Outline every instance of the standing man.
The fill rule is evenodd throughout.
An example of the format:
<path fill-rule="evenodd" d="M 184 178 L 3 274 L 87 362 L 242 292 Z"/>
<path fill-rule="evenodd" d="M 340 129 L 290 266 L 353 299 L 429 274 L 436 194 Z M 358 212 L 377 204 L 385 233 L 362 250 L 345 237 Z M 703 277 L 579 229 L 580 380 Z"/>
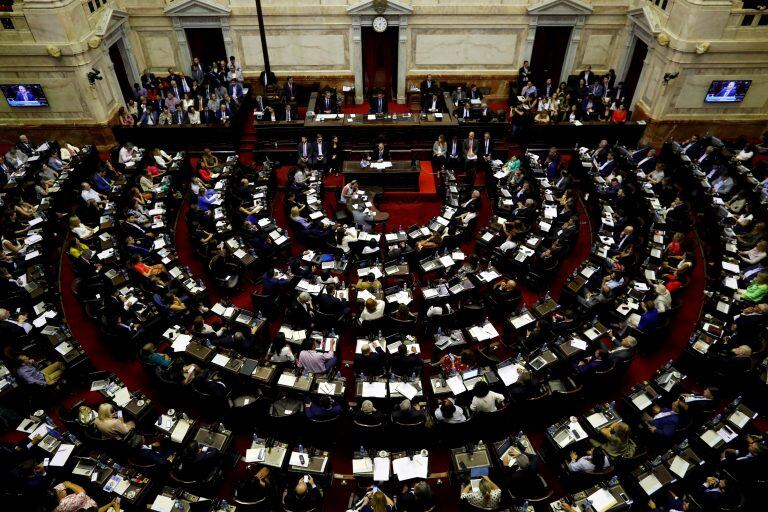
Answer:
<path fill-rule="evenodd" d="M 463 153 L 465 161 L 466 183 L 469 186 L 473 188 L 476 174 L 479 146 L 478 142 L 475 138 L 475 133 L 471 130 L 463 143 Z"/>

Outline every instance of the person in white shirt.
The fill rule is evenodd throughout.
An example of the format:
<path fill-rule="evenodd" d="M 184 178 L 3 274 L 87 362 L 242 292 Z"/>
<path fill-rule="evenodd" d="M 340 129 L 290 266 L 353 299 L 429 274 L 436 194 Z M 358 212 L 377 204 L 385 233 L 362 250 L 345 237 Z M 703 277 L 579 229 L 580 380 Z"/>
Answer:
<path fill-rule="evenodd" d="M 195 110 L 194 106 L 190 106 L 187 110 L 187 117 L 188 115 L 189 124 L 193 125 L 197 125 L 201 124 L 200 117 L 200 113 Z"/>
<path fill-rule="evenodd" d="M 359 321 L 361 325 L 368 321 L 372 321 L 380 319 L 383 317 L 385 308 L 385 302 L 381 300 L 377 300 L 372 298 L 368 298 L 365 303 L 365 307 L 360 314 Z"/>
<path fill-rule="evenodd" d="M 456 423 L 462 423 L 467 421 L 464 411 L 460 406 L 456 406 L 454 400 L 451 398 L 446 398 L 434 412 L 435 419 L 439 422 L 455 424 Z"/>
<path fill-rule="evenodd" d="M 480 380 L 474 384 L 472 391 L 473 397 L 470 407 L 471 410 L 477 412 L 496 412 L 501 404 L 502 406 L 504 402 L 504 396 L 491 390 L 488 385 L 484 380 Z"/>
<path fill-rule="evenodd" d="M 90 184 L 84 181 L 81 185 L 81 198 L 87 203 L 99 204 L 105 200 L 104 196 L 103 196 L 91 188 Z"/>
<path fill-rule="evenodd" d="M 657 295 L 654 302 L 656 308 L 659 313 L 664 313 L 670 310 L 672 303 L 672 298 L 671 294 L 664 284 L 659 284 L 654 288 Z"/>
<path fill-rule="evenodd" d="M 746 162 L 752 159 L 754 155 L 754 148 L 751 144 L 747 144 L 735 157 L 739 162 Z"/>
<path fill-rule="evenodd" d="M 86 240 L 92 236 L 98 231 L 98 227 L 94 228 L 91 228 L 83 224 L 77 216 L 72 216 L 69 221 L 70 229 L 76 236 L 82 240 Z"/>
<path fill-rule="evenodd" d="M 130 162 L 133 162 L 137 156 L 138 152 L 137 148 L 133 144 L 129 142 L 119 150 L 119 162 L 124 165 Z"/>

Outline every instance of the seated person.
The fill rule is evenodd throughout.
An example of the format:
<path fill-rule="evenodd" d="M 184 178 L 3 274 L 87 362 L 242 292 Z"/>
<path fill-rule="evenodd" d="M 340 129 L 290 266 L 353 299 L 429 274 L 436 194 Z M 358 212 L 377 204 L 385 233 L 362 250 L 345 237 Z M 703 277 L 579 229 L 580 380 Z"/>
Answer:
<path fill-rule="evenodd" d="M 473 490 L 471 482 L 464 486 L 461 492 L 460 499 L 477 508 L 492 510 L 498 509 L 501 503 L 502 493 L 501 489 L 486 476 L 483 476 L 478 485 L 478 490 Z"/>
<path fill-rule="evenodd" d="M 93 424 L 105 439 L 124 439 L 136 426 L 133 421 L 124 422 L 121 414 L 116 413 L 112 405 L 108 403 L 102 403 L 99 407 L 97 416 Z"/>
<path fill-rule="evenodd" d="M 360 312 L 359 322 L 362 326 L 366 322 L 371 322 L 383 318 L 386 303 L 382 300 L 377 300 L 373 298 L 370 298 L 366 300 L 364 309 Z"/>
<path fill-rule="evenodd" d="M 597 349 L 592 356 L 588 356 L 580 360 L 574 367 L 576 373 L 582 377 L 586 377 L 591 375 L 598 371 L 605 369 L 609 366 L 609 357 L 608 352 L 602 349 Z"/>
<path fill-rule="evenodd" d="M 370 400 L 364 400 L 361 405 L 360 409 L 354 413 L 353 418 L 354 422 L 364 425 L 373 426 L 379 425 L 384 423 L 387 417 L 382 413 L 376 410 L 373 404 Z"/>
<path fill-rule="evenodd" d="M 354 285 L 357 290 L 368 290 L 374 293 L 382 287 L 381 282 L 377 279 L 373 273 L 368 273 L 360 280 Z"/>
<path fill-rule="evenodd" d="M 677 429 L 683 421 L 683 415 L 687 410 L 687 406 L 684 401 L 679 400 L 675 400 L 672 404 L 671 408 L 661 408 L 658 404 L 654 404 L 652 410 L 653 416 L 646 423 L 651 433 L 659 437 L 668 439 L 675 435 Z"/>
<path fill-rule="evenodd" d="M 55 362 L 42 368 L 38 368 L 38 363 L 33 359 L 21 353 L 18 357 L 20 365 L 17 370 L 17 374 L 20 379 L 26 383 L 43 387 L 55 385 L 62 377 L 66 368 L 62 362 Z"/>
<path fill-rule="evenodd" d="M 451 398 L 445 398 L 440 404 L 435 411 L 434 414 L 436 421 L 446 423 L 462 423 L 467 421 L 463 408 L 459 406 L 456 406 L 455 401 Z"/>
<path fill-rule="evenodd" d="M 336 297 L 336 284 L 332 282 L 326 285 L 321 293 L 317 297 L 317 302 L 320 312 L 338 317 L 348 315 L 352 312 L 346 299 L 341 299 Z"/>
<path fill-rule="evenodd" d="M 305 403 L 305 413 L 307 418 L 312 421 L 325 421 L 334 419 L 340 416 L 342 411 L 341 405 L 330 396 L 328 395 L 322 395 L 316 400 L 311 400 Z"/>
<path fill-rule="evenodd" d="M 572 472 L 585 472 L 589 473 L 602 471 L 610 466 L 610 461 L 605 452 L 600 446 L 594 447 L 587 450 L 586 454 L 580 457 L 575 451 L 570 451 L 570 462 L 568 462 L 568 469 Z"/>
<path fill-rule="evenodd" d="M 362 345 L 360 354 L 356 354 L 354 360 L 354 365 L 355 371 L 368 377 L 373 376 L 379 376 L 384 374 L 385 357 L 385 353 L 378 341 Z"/>
<path fill-rule="evenodd" d="M 362 501 L 358 510 L 361 512 L 393 512 L 395 509 L 395 505 L 392 499 L 390 498 L 383 492 L 376 487 L 366 494 Z"/>
<path fill-rule="evenodd" d="M 500 394 L 491 390 L 488 384 L 484 380 L 480 380 L 475 383 L 472 393 L 473 397 L 470 405 L 470 409 L 475 412 L 485 412 L 487 413 L 494 412 L 504 405 L 505 397 Z"/>
<path fill-rule="evenodd" d="M 166 274 L 166 267 L 162 264 L 157 264 L 149 265 L 143 262 L 141 257 L 138 253 L 131 256 L 131 267 L 142 276 L 153 281 L 159 279 L 159 276 Z"/>
<path fill-rule="evenodd" d="M 172 359 L 168 355 L 156 351 L 156 346 L 152 343 L 146 343 L 142 348 L 140 352 L 140 359 L 148 363 L 163 368 L 167 368 L 170 366 Z"/>
<path fill-rule="evenodd" d="M 425 418 L 425 411 L 421 409 L 420 404 L 413 404 L 409 399 L 403 399 L 396 407 L 392 414 L 392 420 L 397 423 L 412 425 L 422 423 Z"/>
<path fill-rule="evenodd" d="M 591 441 L 594 446 L 600 446 L 609 457 L 614 458 L 629 458 L 633 456 L 636 450 L 636 442 L 632 439 L 630 429 L 628 425 L 622 421 L 612 423 L 610 426 L 601 428 L 599 432 L 601 439 Z"/>
<path fill-rule="evenodd" d="M 306 512 L 316 509 L 321 505 L 322 495 L 319 489 L 316 485 L 312 476 L 308 474 L 306 483 L 304 476 L 300 477 L 295 487 L 287 489 L 286 493 L 284 496 L 283 501 L 285 508 L 293 512 Z"/>
<path fill-rule="evenodd" d="M 439 360 L 444 374 L 449 375 L 456 373 L 461 373 L 477 367 L 477 361 L 473 350 L 464 348 L 458 357 L 451 353 L 445 355 Z"/>
<path fill-rule="evenodd" d="M 414 374 L 418 375 L 421 373 L 423 362 L 416 350 L 416 346 L 412 346 L 410 350 L 403 342 L 398 347 L 396 353 L 391 357 L 390 364 L 390 371 L 395 375 L 402 377 L 409 377 Z"/>
<path fill-rule="evenodd" d="M 296 362 L 298 368 L 302 368 L 311 373 L 322 373 L 326 372 L 335 366 L 337 359 L 335 355 L 331 352 L 324 352 L 317 350 L 316 342 L 311 339 L 307 339 L 304 343 L 301 351 Z"/>
<path fill-rule="evenodd" d="M 180 452 L 176 460 L 176 472 L 179 477 L 186 481 L 204 481 L 208 479 L 218 467 L 221 459 L 221 453 L 214 448 L 200 446 L 197 441 L 193 440 L 185 445 Z"/>

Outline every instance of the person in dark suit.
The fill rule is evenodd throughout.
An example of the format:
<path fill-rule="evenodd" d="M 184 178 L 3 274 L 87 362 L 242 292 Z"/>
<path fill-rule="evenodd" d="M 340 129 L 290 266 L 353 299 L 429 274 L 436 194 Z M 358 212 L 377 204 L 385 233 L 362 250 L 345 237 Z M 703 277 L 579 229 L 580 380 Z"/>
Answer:
<path fill-rule="evenodd" d="M 308 476 L 308 482 L 304 482 L 304 478 L 302 475 L 294 488 L 289 488 L 286 493 L 283 499 L 285 509 L 294 512 L 306 512 L 317 509 L 321 506 L 322 496 L 319 489 L 315 484 L 312 476 Z"/>
<path fill-rule="evenodd" d="M 231 388 L 227 382 L 223 380 L 223 375 L 218 371 L 214 371 L 205 379 L 201 385 L 201 389 L 208 394 L 217 398 L 227 398 L 231 392 Z"/>
<path fill-rule="evenodd" d="M 201 125 L 213 124 L 216 119 L 215 115 L 210 109 L 207 104 L 200 113 L 200 121 Z"/>
<path fill-rule="evenodd" d="M 391 372 L 396 375 L 403 377 L 408 377 L 415 373 L 420 375 L 423 365 L 423 361 L 415 350 L 415 346 L 410 352 L 408 348 L 403 342 L 398 346 L 397 353 L 391 358 L 390 365 Z"/>
<path fill-rule="evenodd" d="M 704 147 L 699 140 L 698 136 L 694 134 L 687 140 L 682 142 L 681 144 L 684 154 L 692 160 L 698 159 L 704 151 Z"/>
<path fill-rule="evenodd" d="M 720 89 L 720 91 L 715 96 L 720 97 L 726 98 L 735 97 L 737 92 L 736 87 L 736 82 L 730 80 L 726 86 Z M 21 90 L 21 85 L 20 88 Z"/>
<path fill-rule="evenodd" d="M 533 79 L 533 71 L 529 64 L 527 60 L 523 62 L 523 66 L 519 68 L 518 73 L 518 84 L 521 89 L 525 84 L 526 84 Z"/>
<path fill-rule="evenodd" d="M 437 91 L 438 87 L 437 81 L 433 77 L 431 74 L 428 74 L 425 80 L 422 81 L 420 85 L 420 90 L 423 96 L 428 93 Z"/>
<path fill-rule="evenodd" d="M 371 152 L 368 156 L 367 159 L 374 162 L 381 162 L 390 161 L 390 154 L 389 149 L 385 146 L 384 142 L 378 142 L 375 148 Z"/>
<path fill-rule="evenodd" d="M 290 122 L 299 120 L 298 112 L 295 104 L 289 103 L 283 105 L 279 120 L 288 121 Z"/>
<path fill-rule="evenodd" d="M 455 134 L 447 145 L 445 164 L 446 169 L 457 169 L 461 167 L 463 163 L 462 145 L 458 138 Z"/>
<path fill-rule="evenodd" d="M 583 71 L 579 73 L 578 78 L 579 80 L 583 80 L 586 86 L 589 86 L 595 79 L 595 74 L 591 70 L 591 66 L 586 64 Z"/>
<path fill-rule="evenodd" d="M 204 480 L 208 478 L 217 467 L 221 457 L 220 452 L 213 448 L 202 449 L 197 441 L 193 440 L 186 444 L 177 458 L 176 467 L 176 472 L 185 480 Z"/>
<path fill-rule="evenodd" d="M 297 146 L 297 165 L 304 165 L 309 166 L 312 161 L 313 157 L 313 144 L 309 143 L 306 136 L 301 136 L 301 139 Z"/>
<path fill-rule="evenodd" d="M 355 355 L 354 362 L 355 373 L 361 373 L 366 376 L 378 376 L 384 374 L 385 358 L 386 354 L 377 340 L 372 342 L 364 344 L 361 348 L 361 353 Z"/>
<path fill-rule="evenodd" d="M 481 91 L 479 89 L 475 83 L 471 84 L 470 89 L 467 96 L 469 100 L 481 100 L 483 99 L 483 95 Z"/>
<path fill-rule="evenodd" d="M 178 109 L 173 113 L 171 115 L 172 125 L 182 125 L 189 124 L 189 121 L 185 111 L 182 109 Z"/>
<path fill-rule="evenodd" d="M 688 407 L 689 414 L 695 415 L 706 414 L 713 410 L 717 405 L 718 400 L 720 396 L 720 390 L 714 386 L 709 386 L 699 393 L 682 393 L 678 399 L 684 402 Z"/>
<path fill-rule="evenodd" d="M 323 139 L 322 134 L 318 133 L 316 136 L 316 140 L 311 144 L 311 163 L 312 167 L 323 171 L 327 169 L 329 157 L 328 152 L 328 144 Z"/>
<path fill-rule="evenodd" d="M 326 90 L 322 98 L 319 98 L 316 103 L 316 108 L 320 113 L 327 114 L 338 114 L 339 110 L 336 98 L 337 97 L 333 96 L 330 90 Z"/>
<path fill-rule="evenodd" d="M 557 89 L 551 78 L 547 78 L 545 84 L 541 88 L 541 93 L 543 97 L 550 98 L 554 94 Z"/>
<path fill-rule="evenodd" d="M 481 106 L 478 116 L 479 121 L 485 123 L 490 122 L 494 118 L 495 114 L 492 109 L 490 109 L 484 102 Z"/>
<path fill-rule="evenodd" d="M 614 156 L 612 152 L 608 152 L 607 155 L 606 161 L 598 167 L 598 173 L 604 178 L 612 173 L 615 168 L 616 164 L 614 160 Z"/>
<path fill-rule="evenodd" d="M 538 463 L 537 456 L 533 454 L 520 453 L 516 458 L 516 464 L 517 470 L 510 472 L 508 479 L 509 490 L 517 495 L 534 495 L 543 491 L 541 480 L 538 475 L 537 467 Z"/>
<path fill-rule="evenodd" d="M 626 336 L 619 341 L 614 343 L 614 348 L 609 350 L 605 345 L 601 346 L 608 351 L 608 359 L 614 363 L 627 362 L 631 361 L 634 357 L 636 353 L 637 341 L 635 337 L 631 336 Z"/>
<path fill-rule="evenodd" d="M 607 351 L 599 349 L 594 352 L 594 355 L 585 357 L 576 364 L 574 368 L 577 374 L 582 377 L 586 377 L 591 375 L 607 366 L 609 357 Z"/>
<path fill-rule="evenodd" d="M 319 311 L 326 314 L 334 315 L 338 317 L 351 314 L 351 309 L 346 299 L 340 299 L 335 296 L 336 286 L 334 283 L 330 283 L 325 286 L 324 291 L 317 295 L 317 302 Z"/>
<path fill-rule="evenodd" d="M 682 424 L 687 407 L 684 401 L 677 400 L 672 403 L 671 408 L 662 408 L 657 404 L 653 406 L 652 410 L 653 416 L 647 423 L 648 428 L 653 435 L 663 438 L 670 438 L 674 436 L 678 427 Z"/>
<path fill-rule="evenodd" d="M 275 270 L 271 267 L 263 274 L 262 285 L 262 295 L 273 295 L 282 293 L 288 282 L 288 279 L 282 278 L 277 278 L 275 275 Z"/>
<path fill-rule="evenodd" d="M 244 94 L 243 87 L 236 79 L 232 79 L 229 85 L 227 90 L 229 95 L 233 98 L 241 98 Z"/>
<path fill-rule="evenodd" d="M 382 91 L 379 91 L 376 95 L 371 98 L 370 103 L 370 114 L 387 114 L 388 110 L 387 100 L 386 100 Z"/>
<path fill-rule="evenodd" d="M 406 399 L 396 406 L 392 414 L 392 420 L 398 423 L 411 425 L 421 423 L 425 417 L 425 411 L 421 408 L 419 404 L 412 404 L 411 401 Z"/>
<path fill-rule="evenodd" d="M 227 124 L 231 121 L 232 113 L 228 106 L 224 102 L 219 106 L 219 110 L 216 113 L 216 119 L 219 124 Z"/>
<path fill-rule="evenodd" d="M 311 301 L 311 297 L 307 292 L 302 292 L 292 303 L 289 316 L 292 323 L 298 327 L 303 327 L 312 326 L 314 319 L 314 307 Z"/>
<path fill-rule="evenodd" d="M 656 152 L 654 148 L 650 148 L 647 153 L 643 156 L 638 155 L 637 159 L 633 154 L 633 159 L 636 161 L 638 168 L 646 174 L 648 174 L 655 169 L 657 160 L 656 157 Z"/>
<path fill-rule="evenodd" d="M 326 421 L 334 419 L 340 416 L 342 412 L 342 408 L 340 404 L 331 397 L 327 395 L 322 395 L 316 400 L 310 400 L 305 403 L 305 414 L 308 419 L 312 421 Z"/>
<path fill-rule="evenodd" d="M 621 103 L 626 103 L 626 91 L 624 87 L 624 82 L 619 82 L 616 87 L 611 90 L 612 96 L 617 103 L 617 105 Z"/>
<path fill-rule="evenodd" d="M 469 105 L 465 103 L 464 105 L 455 109 L 453 114 L 457 119 L 462 120 L 467 120 L 471 119 L 472 115 L 471 109 Z"/>
<path fill-rule="evenodd" d="M 19 85 L 18 88 L 15 99 L 17 101 L 35 101 L 36 99 L 34 95 L 29 91 L 28 91 L 24 85 Z"/>
<path fill-rule="evenodd" d="M 146 109 L 140 118 L 137 124 L 143 126 L 151 126 L 158 125 L 159 121 L 159 114 L 155 111 L 151 105 L 148 105 Z"/>
<path fill-rule="evenodd" d="M 423 97 L 422 104 L 422 112 L 427 113 L 440 113 L 444 112 L 443 99 L 437 94 L 427 94 Z"/>
<path fill-rule="evenodd" d="M 293 77 L 288 77 L 283 89 L 283 94 L 286 101 L 291 103 L 296 102 L 297 97 L 298 93 L 298 89 L 294 81 Z"/>

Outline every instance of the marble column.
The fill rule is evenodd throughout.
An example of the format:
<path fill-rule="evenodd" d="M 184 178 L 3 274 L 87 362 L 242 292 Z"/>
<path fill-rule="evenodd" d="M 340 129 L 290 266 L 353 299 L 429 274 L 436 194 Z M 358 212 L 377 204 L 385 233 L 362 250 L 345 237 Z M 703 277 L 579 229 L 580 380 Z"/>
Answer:
<path fill-rule="evenodd" d="M 176 38 L 179 55 L 179 59 L 180 65 L 178 69 L 186 73 L 191 69 L 192 59 L 183 23 L 179 17 L 174 17 L 172 21 Z"/>
<path fill-rule="evenodd" d="M 568 46 L 560 76 L 560 82 L 566 81 L 573 70 L 577 50 L 579 46 L 581 38 L 581 33 L 586 20 L 584 16 L 578 16 L 575 24 L 572 29 L 570 41 Z"/>
<path fill-rule="evenodd" d="M 361 24 L 360 16 L 353 16 L 353 22 L 350 31 L 351 44 L 350 45 L 350 61 L 354 74 L 355 100 L 356 104 L 361 104 L 364 100 L 363 70 L 362 61 L 362 47 Z"/>
<path fill-rule="evenodd" d="M 401 16 L 399 22 L 398 50 L 397 87 L 397 100 L 398 104 L 406 104 L 406 83 L 408 40 L 407 16 Z"/>

